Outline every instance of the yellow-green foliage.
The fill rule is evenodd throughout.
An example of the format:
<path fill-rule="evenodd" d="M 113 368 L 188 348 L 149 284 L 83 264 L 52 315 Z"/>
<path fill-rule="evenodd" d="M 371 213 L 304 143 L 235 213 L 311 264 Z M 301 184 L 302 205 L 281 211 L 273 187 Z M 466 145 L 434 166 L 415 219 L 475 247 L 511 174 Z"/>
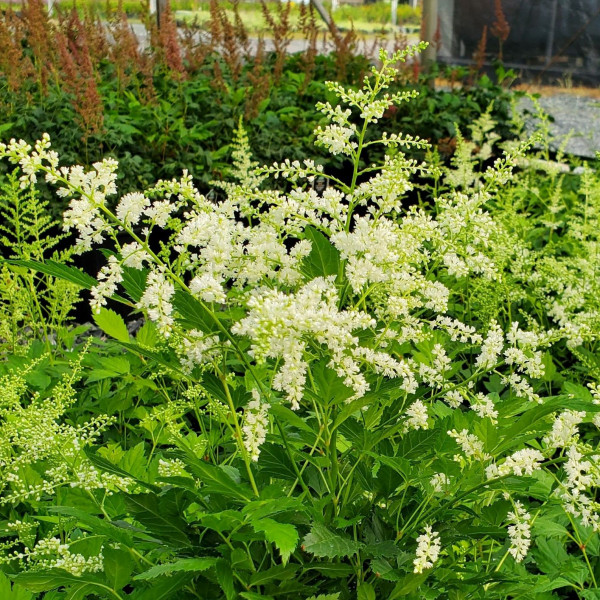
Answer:
<path fill-rule="evenodd" d="M 73 306 L 78 300 L 77 288 L 71 283 L 35 272 L 24 267 L 3 263 L 0 267 L 0 347 L 16 353 L 24 352 L 29 342 L 34 339 L 42 339 L 48 344 L 57 343 L 58 331 L 68 319 Z M 42 200 L 31 185 L 20 179 L 16 171 L 0 181 L 0 254 L 3 258 L 42 261 L 49 259 L 61 262 L 67 262 L 72 254 L 70 250 L 58 250 L 58 246 L 65 235 L 60 233 L 59 225 L 49 214 L 48 201 Z"/>

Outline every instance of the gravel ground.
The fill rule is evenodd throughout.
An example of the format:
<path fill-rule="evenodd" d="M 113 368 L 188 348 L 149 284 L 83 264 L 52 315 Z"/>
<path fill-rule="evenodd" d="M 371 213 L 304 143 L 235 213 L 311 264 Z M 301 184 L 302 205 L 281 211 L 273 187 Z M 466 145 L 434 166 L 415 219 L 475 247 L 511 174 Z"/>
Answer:
<path fill-rule="evenodd" d="M 550 96 L 539 97 L 540 106 L 555 119 L 550 128 L 554 139 L 551 145 L 556 150 L 566 137 L 569 138 L 565 147 L 565 153 L 587 158 L 593 158 L 596 152 L 600 150 L 600 99 L 562 93 Z M 533 110 L 533 105 L 530 99 L 524 98 L 519 104 L 519 110 Z M 533 125 L 533 118 L 528 116 L 527 120 Z"/>

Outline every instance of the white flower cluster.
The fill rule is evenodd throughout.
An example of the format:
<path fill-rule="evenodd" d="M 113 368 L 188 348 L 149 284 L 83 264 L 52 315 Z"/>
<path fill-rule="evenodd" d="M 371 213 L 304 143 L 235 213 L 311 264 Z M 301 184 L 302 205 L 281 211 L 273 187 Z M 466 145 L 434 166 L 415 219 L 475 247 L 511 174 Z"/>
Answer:
<path fill-rule="evenodd" d="M 186 469 L 185 464 L 179 459 L 166 459 L 160 458 L 158 464 L 158 475 L 161 477 L 190 477 L 190 475 Z"/>
<path fill-rule="evenodd" d="M 221 349 L 223 345 L 217 335 L 208 335 L 196 329 L 193 329 L 188 331 L 184 337 L 180 340 L 181 348 L 178 348 L 180 362 L 185 372 L 191 373 L 195 367 L 204 365 L 213 361 L 221 354 Z"/>
<path fill-rule="evenodd" d="M 552 429 L 547 436 L 542 439 L 548 448 L 561 448 L 570 446 L 575 439 L 579 437 L 579 433 L 578 426 L 586 416 L 586 413 L 582 411 L 576 411 L 568 410 L 561 413 L 555 418 Z"/>
<path fill-rule="evenodd" d="M 437 560 L 441 551 L 441 543 L 438 532 L 433 531 L 431 526 L 426 526 L 423 533 L 417 539 L 416 557 L 413 561 L 414 569 L 414 573 L 419 574 L 428 569 L 432 568 Z"/>
<path fill-rule="evenodd" d="M 501 328 L 495 320 L 491 320 L 488 333 L 481 346 L 481 352 L 477 358 L 476 362 L 476 366 L 483 369 L 489 369 L 495 366 L 504 347 L 504 335 Z"/>
<path fill-rule="evenodd" d="M 159 330 L 165 337 L 169 337 L 174 321 L 171 300 L 175 292 L 174 284 L 167 278 L 162 270 L 158 269 L 153 269 L 148 273 L 147 280 L 147 286 L 142 296 L 137 304 L 138 308 L 145 309 L 150 319 L 157 323 Z"/>
<path fill-rule="evenodd" d="M 508 512 L 508 519 L 511 524 L 508 528 L 508 532 L 510 540 L 509 552 L 517 562 L 521 562 L 526 556 L 529 550 L 531 543 L 531 514 L 526 510 L 521 502 L 515 500 L 514 505 L 514 511 Z"/>
<path fill-rule="evenodd" d="M 600 504 L 595 498 L 595 491 L 600 485 L 600 468 L 598 467 L 600 456 L 592 454 L 589 446 L 573 444 L 566 451 L 568 459 L 563 468 L 567 476 L 566 480 L 562 485 L 562 492 L 561 497 L 565 511 L 580 519 L 583 525 L 593 527 L 594 531 L 600 531 Z"/>
<path fill-rule="evenodd" d="M 486 475 L 488 479 L 505 476 L 511 474 L 518 476 L 528 475 L 532 475 L 534 471 L 541 469 L 541 463 L 544 459 L 543 454 L 538 450 L 530 448 L 526 448 L 518 451 L 507 457 L 502 464 L 498 466 L 494 463 L 490 464 L 486 469 Z"/>
<path fill-rule="evenodd" d="M 443 493 L 450 484 L 450 478 L 447 474 L 443 473 L 435 473 L 432 477 L 430 481 L 430 485 L 432 486 L 434 493 Z"/>
<path fill-rule="evenodd" d="M 458 454 L 454 456 L 454 461 L 461 463 L 465 463 L 465 456 L 467 460 L 472 459 L 482 461 L 490 459 L 490 455 L 484 452 L 484 444 L 475 434 L 471 434 L 466 428 L 458 432 L 455 430 L 447 431 L 448 435 L 454 439 L 461 448 L 464 456 Z"/>
<path fill-rule="evenodd" d="M 480 392 L 475 395 L 470 402 L 470 408 L 481 418 L 489 418 L 493 424 L 497 423 L 498 412 L 495 407 L 494 402 L 490 395 L 486 395 Z"/>
<path fill-rule="evenodd" d="M 270 406 L 268 403 L 262 401 L 258 390 L 252 389 L 252 399 L 248 404 L 244 413 L 244 424 L 242 428 L 244 445 L 252 461 L 258 461 L 260 453 L 260 446 L 265 442 L 268 425 L 268 413 Z"/>
<path fill-rule="evenodd" d="M 442 388 L 446 381 L 446 373 L 451 367 L 452 360 L 448 357 L 444 348 L 441 344 L 435 344 L 432 350 L 432 361 L 430 365 L 423 362 L 419 366 L 419 374 L 425 383 L 434 388 Z"/>
<path fill-rule="evenodd" d="M 421 400 L 415 400 L 405 412 L 407 417 L 405 422 L 406 430 L 415 429 L 413 430 L 424 429 L 428 429 L 428 413 L 427 408 Z"/>
<path fill-rule="evenodd" d="M 62 569 L 76 576 L 80 576 L 86 573 L 95 573 L 103 570 L 103 557 L 102 552 L 88 557 L 71 551 L 69 544 L 64 543 L 57 537 L 39 539 L 33 548 L 26 548 L 9 556 L 8 560 L 17 560 L 27 567 L 42 570 L 58 568 Z"/>
<path fill-rule="evenodd" d="M 309 339 L 314 339 L 320 344 L 327 346 L 332 355 L 331 366 L 344 379 L 344 383 L 355 391 L 355 398 L 364 395 L 369 387 L 355 357 L 359 347 L 357 338 L 352 332 L 375 327 L 375 321 L 367 314 L 352 310 L 338 311 L 339 295 L 331 277 L 314 279 L 294 294 L 288 294 L 275 290 L 261 289 L 253 290 L 247 304 L 250 313 L 231 329 L 235 334 L 247 336 L 252 340 L 251 354 L 259 363 L 268 358 L 282 359 L 283 363 L 274 379 L 273 385 L 276 390 L 284 391 L 293 409 L 299 408 L 305 383 L 307 364 L 304 354 Z"/>

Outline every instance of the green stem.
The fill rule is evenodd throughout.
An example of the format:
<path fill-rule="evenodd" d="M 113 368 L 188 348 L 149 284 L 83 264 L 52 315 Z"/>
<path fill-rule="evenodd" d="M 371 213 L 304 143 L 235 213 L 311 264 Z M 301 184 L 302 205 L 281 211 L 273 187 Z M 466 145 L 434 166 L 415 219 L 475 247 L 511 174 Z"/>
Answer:
<path fill-rule="evenodd" d="M 260 495 L 251 469 L 250 460 L 248 453 L 243 443 L 243 436 L 231 394 L 224 374 L 220 372 L 219 377 L 224 389 L 228 405 L 232 415 L 238 446 L 241 452 L 243 460 L 245 464 L 251 486 L 256 497 Z"/>

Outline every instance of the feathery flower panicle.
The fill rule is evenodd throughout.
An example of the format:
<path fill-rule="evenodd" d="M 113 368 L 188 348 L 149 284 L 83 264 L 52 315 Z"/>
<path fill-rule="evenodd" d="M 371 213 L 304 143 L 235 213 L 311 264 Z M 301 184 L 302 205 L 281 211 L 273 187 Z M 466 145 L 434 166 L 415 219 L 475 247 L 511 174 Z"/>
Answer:
<path fill-rule="evenodd" d="M 123 271 L 120 263 L 114 255 L 110 255 L 107 265 L 103 266 L 97 276 L 98 284 L 92 288 L 90 305 L 94 313 L 100 313 L 101 307 L 107 304 L 107 299 L 116 293 L 118 284 L 123 280 Z"/>
<path fill-rule="evenodd" d="M 492 320 L 490 324 L 490 328 L 486 337 L 483 342 L 480 355 L 477 357 L 476 364 L 478 368 L 488 369 L 493 367 L 497 362 L 504 346 L 504 335 L 500 327 L 496 321 Z"/>
<path fill-rule="evenodd" d="M 252 461 L 258 461 L 260 453 L 260 446 L 265 442 L 268 425 L 268 411 L 271 405 L 262 401 L 258 390 L 252 389 L 252 399 L 248 404 L 245 411 L 244 422 L 242 429 L 244 436 L 244 445 Z"/>
<path fill-rule="evenodd" d="M 493 424 L 497 423 L 498 412 L 495 407 L 494 402 L 490 396 L 479 392 L 470 402 L 470 408 L 482 418 L 489 418 Z"/>
<path fill-rule="evenodd" d="M 521 562 L 526 556 L 529 550 L 531 543 L 531 514 L 526 510 L 521 502 L 515 500 L 514 507 L 514 511 L 509 512 L 507 518 L 511 524 L 508 528 L 508 532 L 511 544 L 509 548 L 509 552 L 517 562 Z"/>
<path fill-rule="evenodd" d="M 410 430 L 427 429 L 429 428 L 428 419 L 428 413 L 427 408 L 421 400 L 415 400 L 405 412 L 406 416 L 405 427 L 407 431 Z"/>
<path fill-rule="evenodd" d="M 490 455 L 484 452 L 484 443 L 474 434 L 469 433 L 468 429 L 464 429 L 459 432 L 455 430 L 447 431 L 448 435 L 454 439 L 461 448 L 464 455 L 455 455 L 454 460 L 462 463 L 467 457 L 467 460 L 473 458 L 473 459 L 482 461 L 490 459 Z"/>
<path fill-rule="evenodd" d="M 578 426 L 586 416 L 585 411 L 576 411 L 568 410 L 561 413 L 555 418 L 552 429 L 542 440 L 548 448 L 561 448 L 570 446 L 579 436 Z"/>
<path fill-rule="evenodd" d="M 530 448 L 525 448 L 514 453 L 506 458 L 502 464 L 498 466 L 494 463 L 490 464 L 485 471 L 488 479 L 505 476 L 511 474 L 518 476 L 528 475 L 532 475 L 534 471 L 538 470 L 542 467 L 541 463 L 544 459 L 543 454 L 538 450 Z"/>
<path fill-rule="evenodd" d="M 174 321 L 173 314 L 173 307 L 170 301 L 176 291 L 172 282 L 167 279 L 163 271 L 159 269 L 154 269 L 149 272 L 147 279 L 147 286 L 137 305 L 140 308 L 146 310 L 149 318 L 153 321 L 157 323 L 159 331 L 166 337 L 169 337 Z"/>
<path fill-rule="evenodd" d="M 417 574 L 423 573 L 424 570 L 431 569 L 437 560 L 441 551 L 441 542 L 439 537 L 439 533 L 433 531 L 431 526 L 426 526 L 423 533 L 417 539 L 416 557 L 413 561 L 414 568 L 413 572 Z"/>

